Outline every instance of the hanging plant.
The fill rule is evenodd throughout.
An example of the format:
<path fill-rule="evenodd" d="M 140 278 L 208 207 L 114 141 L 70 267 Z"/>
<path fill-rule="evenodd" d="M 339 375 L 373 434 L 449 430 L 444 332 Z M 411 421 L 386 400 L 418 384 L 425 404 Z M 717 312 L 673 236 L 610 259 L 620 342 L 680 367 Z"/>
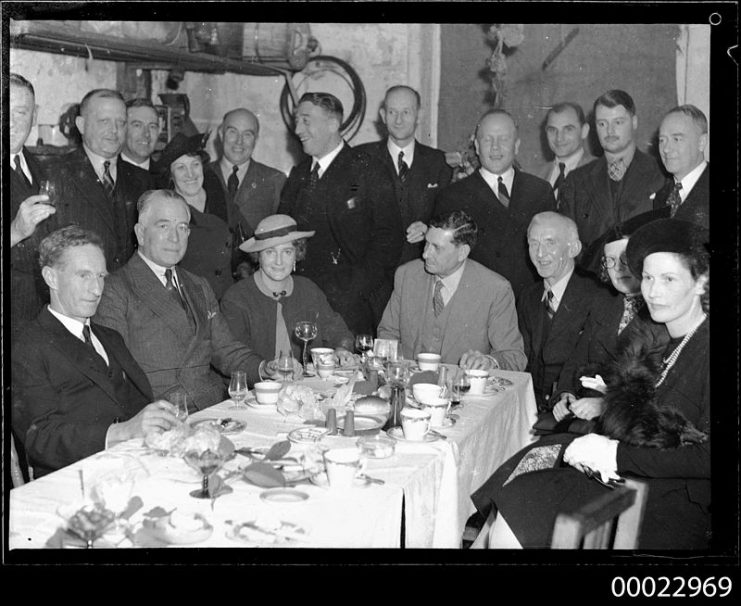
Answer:
<path fill-rule="evenodd" d="M 508 69 L 507 58 L 512 55 L 524 40 L 524 24 L 490 24 L 486 33 L 487 44 L 492 48 L 492 52 L 487 60 L 488 76 L 491 88 L 487 101 L 495 108 L 501 108 L 504 104 L 504 100 L 506 96 L 506 78 Z"/>

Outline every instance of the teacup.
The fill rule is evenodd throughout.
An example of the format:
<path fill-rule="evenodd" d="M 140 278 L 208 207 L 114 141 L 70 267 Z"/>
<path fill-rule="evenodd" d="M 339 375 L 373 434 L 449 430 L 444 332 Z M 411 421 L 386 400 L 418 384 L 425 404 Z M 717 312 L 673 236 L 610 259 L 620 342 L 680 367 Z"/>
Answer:
<path fill-rule="evenodd" d="M 315 367 L 317 373 L 320 378 L 327 378 L 331 376 L 334 372 L 336 367 L 334 363 L 329 364 L 319 363 Z"/>
<path fill-rule="evenodd" d="M 272 381 L 256 382 L 255 385 L 255 394 L 257 402 L 263 405 L 276 404 L 278 400 L 278 395 L 282 385 L 281 383 Z"/>
<path fill-rule="evenodd" d="M 337 448 L 327 450 L 324 454 L 324 458 L 329 486 L 334 489 L 344 489 L 351 488 L 357 475 L 361 474 L 364 470 L 365 464 L 365 460 L 358 449 L 354 447 L 352 448 Z"/>
<path fill-rule="evenodd" d="M 430 423 L 431 415 L 429 410 L 425 410 L 408 407 L 404 407 L 400 412 L 403 435 L 407 440 L 418 441 L 424 440 L 425 436 L 430 430 Z"/>
<path fill-rule="evenodd" d="M 330 348 L 320 347 L 315 347 L 310 350 L 312 361 L 316 368 L 319 364 L 335 364 L 334 349 Z"/>
<path fill-rule="evenodd" d="M 418 366 L 421 371 L 437 371 L 442 357 L 438 354 L 432 353 L 419 353 L 417 357 Z"/>
<path fill-rule="evenodd" d="M 441 393 L 441 387 L 436 384 L 428 383 L 417 383 L 412 386 L 412 392 L 416 401 L 422 404 L 429 400 L 439 398 Z"/>
<path fill-rule="evenodd" d="M 450 406 L 450 400 L 446 398 L 438 398 L 430 399 L 422 403 L 421 409 L 430 412 L 430 425 L 434 427 L 439 427 L 443 425 Z"/>
<path fill-rule="evenodd" d="M 469 379 L 470 385 L 469 395 L 484 395 L 486 384 L 489 374 L 487 370 L 466 370 L 465 373 Z"/>

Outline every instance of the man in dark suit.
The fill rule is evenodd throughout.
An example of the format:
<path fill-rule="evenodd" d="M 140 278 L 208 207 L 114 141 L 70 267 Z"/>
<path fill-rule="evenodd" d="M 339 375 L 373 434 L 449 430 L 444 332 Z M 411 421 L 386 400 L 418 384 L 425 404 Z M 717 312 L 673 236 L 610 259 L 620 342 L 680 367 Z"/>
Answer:
<path fill-rule="evenodd" d="M 90 321 L 96 310 L 103 290 L 106 273 L 103 243 L 97 234 L 73 225 L 56 230 L 40 243 L 40 261 L 43 277 L 49 287 L 51 302 L 24 331 L 23 338 L 16 341 L 12 356 L 13 406 L 12 419 L 13 429 L 23 445 L 36 478 L 127 439 L 144 436 L 146 432 L 168 430 L 176 421 L 171 404 L 164 402 L 152 402 L 151 388 L 143 372 L 131 356 L 118 333 Z"/>
<path fill-rule="evenodd" d="M 305 93 L 301 98 L 296 113 L 296 132 L 308 157 L 293 168 L 282 193 L 279 213 L 293 216 L 301 229 L 317 232 L 297 273 L 313 280 L 325 293 L 331 306 L 340 314 L 353 333 L 374 333 L 392 290 L 393 274 L 398 262 L 403 239 L 400 214 L 394 200 L 394 193 L 381 165 L 369 155 L 352 148 L 343 141 L 340 132 L 343 116 L 342 103 L 330 93 Z"/>
<path fill-rule="evenodd" d="M 414 139 L 421 105 L 420 94 L 409 86 L 396 85 L 387 90 L 380 112 L 380 116 L 388 131 L 388 139 L 361 145 L 356 148 L 375 157 L 385 166 L 387 176 L 393 186 L 406 237 L 398 265 L 420 258 L 423 249 L 425 232 L 434 207 L 434 198 L 439 189 L 449 184 L 452 177 L 452 168 L 447 165 L 442 151 L 421 144 Z"/>
<path fill-rule="evenodd" d="M 121 335 L 132 354 L 146 374 L 156 397 L 165 397 L 173 391 L 186 391 L 191 410 L 204 409 L 226 398 L 225 382 L 219 373 L 227 377 L 235 370 L 245 370 L 250 385 L 262 379 L 263 360 L 260 356 L 233 337 L 220 310 L 212 289 L 207 280 L 177 266 L 187 251 L 190 215 L 189 205 L 179 194 L 171 190 L 153 190 L 142 196 L 138 206 L 139 220 L 135 227 L 139 248 L 125 266 L 109 277 L 95 317 L 96 322 L 115 330 Z"/>
<path fill-rule="evenodd" d="M 693 105 L 683 105 L 674 108 L 665 114 L 659 129 L 659 151 L 663 164 L 671 176 L 654 198 L 654 210 L 665 209 L 663 215 L 692 222 L 709 230 L 709 166 L 704 156 L 704 151 L 707 145 L 708 122 L 704 113 Z"/>
<path fill-rule="evenodd" d="M 539 167 L 536 174 L 550 183 L 554 190 L 554 194 L 558 197 L 558 189 L 565 178 L 571 171 L 590 162 L 595 159 L 585 147 L 589 131 L 589 126 L 581 106 L 572 102 L 562 102 L 554 105 L 549 109 L 546 117 L 545 132 L 549 147 L 554 156 L 552 160 Z"/>
<path fill-rule="evenodd" d="M 60 202 L 57 207 L 59 225 L 74 223 L 99 234 L 105 243 L 106 264 L 110 271 L 116 270 L 126 262 L 134 251 L 133 227 L 136 220 L 136 203 L 140 195 L 154 186 L 149 173 L 126 162 L 118 162 L 126 134 L 126 107 L 119 92 L 106 89 L 96 89 L 86 94 L 80 105 L 80 115 L 76 119 L 76 125 L 82 136 L 82 146 L 62 158 L 50 171 L 50 177 L 60 189 Z"/>
<path fill-rule="evenodd" d="M 125 161 L 148 172 L 152 171 L 151 156 L 154 150 L 160 134 L 161 128 L 159 116 L 151 100 L 144 98 L 135 98 L 125 102 L 127 118 L 126 135 L 120 157 Z"/>
<path fill-rule="evenodd" d="M 528 363 L 526 370 L 532 374 L 536 402 L 540 413 L 549 411 L 555 403 L 550 401 L 557 388 L 557 381 L 563 367 L 574 351 L 592 306 L 600 292 L 601 286 L 588 274 L 583 275 L 575 270 L 575 259 L 581 250 L 581 244 L 575 223 L 569 218 L 554 212 L 544 212 L 534 216 L 529 226 L 527 236 L 530 260 L 543 280 L 528 286 L 522 292 L 517 306 L 519 325 L 523 340 Z"/>
<path fill-rule="evenodd" d="M 34 124 L 36 114 L 34 89 L 31 83 L 22 76 L 12 73 L 9 77 L 9 87 L 10 197 L 9 216 L 13 218 L 10 227 L 10 278 L 8 295 L 11 310 L 10 325 L 13 338 L 26 322 L 35 318 L 48 298 L 48 290 L 42 279 L 38 262 L 38 244 L 53 229 L 54 219 L 48 219 L 56 212 L 47 195 L 39 195 L 39 186 L 44 174 L 40 165 L 24 146 Z"/>
<path fill-rule="evenodd" d="M 634 216 L 652 209 L 652 200 L 666 179 L 654 158 L 637 149 L 635 139 L 638 120 L 633 99 L 623 90 L 610 90 L 599 97 L 594 104 L 595 123 L 599 140 L 604 152 L 604 156 L 572 172 L 564 181 L 559 191 L 559 212 L 571 218 L 576 222 L 583 245 L 584 251 L 579 261 L 580 266 L 593 273 L 598 274 L 601 249 L 599 237 L 616 224 Z"/>
<path fill-rule="evenodd" d="M 436 200 L 435 215 L 461 210 L 472 216 L 479 228 L 478 241 L 471 254 L 471 258 L 506 278 L 510 283 L 516 298 L 525 286 L 537 281 L 537 275 L 527 260 L 526 231 L 531 218 L 537 213 L 555 209 L 555 199 L 549 182 L 521 171 L 513 166 L 520 142 L 516 124 L 512 116 L 504 110 L 490 110 L 480 120 L 476 129 L 475 148 L 482 166 L 478 171 L 440 191 Z"/>

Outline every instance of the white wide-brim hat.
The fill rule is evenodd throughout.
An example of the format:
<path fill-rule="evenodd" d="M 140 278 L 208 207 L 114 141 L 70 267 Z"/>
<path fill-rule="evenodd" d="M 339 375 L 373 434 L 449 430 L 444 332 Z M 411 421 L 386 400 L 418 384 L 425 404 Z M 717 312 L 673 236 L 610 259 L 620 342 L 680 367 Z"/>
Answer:
<path fill-rule="evenodd" d="M 282 244 L 315 235 L 315 231 L 298 231 L 298 227 L 296 221 L 288 215 L 276 214 L 267 217 L 261 221 L 258 225 L 254 235 L 239 246 L 239 249 L 248 253 L 257 252 Z"/>

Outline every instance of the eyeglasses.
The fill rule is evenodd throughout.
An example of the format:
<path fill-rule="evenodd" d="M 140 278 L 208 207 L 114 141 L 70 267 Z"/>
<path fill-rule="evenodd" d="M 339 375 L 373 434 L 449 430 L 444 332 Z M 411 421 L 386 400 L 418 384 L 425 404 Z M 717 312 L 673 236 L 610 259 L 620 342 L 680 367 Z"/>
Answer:
<path fill-rule="evenodd" d="M 623 267 L 628 267 L 627 257 L 623 254 L 617 259 L 610 257 L 603 257 L 603 265 L 609 269 L 614 267 L 618 265 L 618 261 Z"/>

